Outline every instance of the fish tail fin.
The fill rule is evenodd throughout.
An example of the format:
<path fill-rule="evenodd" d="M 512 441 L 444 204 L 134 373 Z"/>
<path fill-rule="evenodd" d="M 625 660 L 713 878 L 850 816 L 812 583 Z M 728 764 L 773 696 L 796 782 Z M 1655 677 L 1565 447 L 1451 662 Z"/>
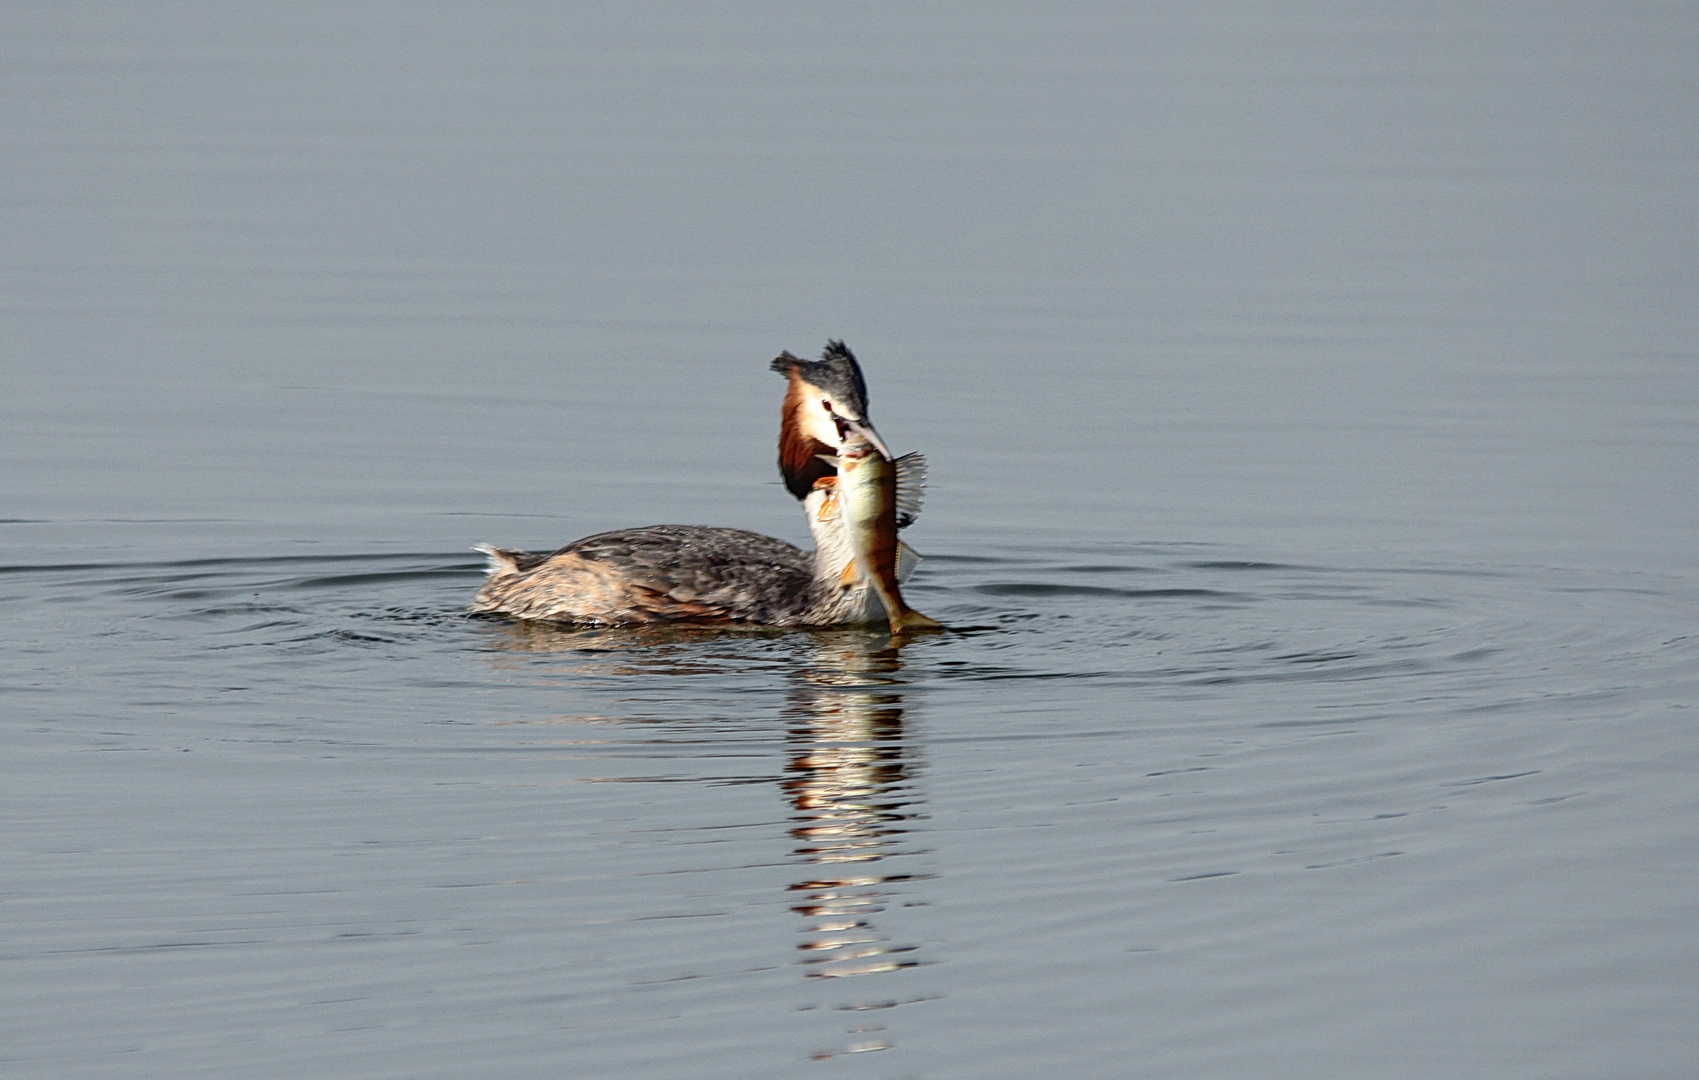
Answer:
<path fill-rule="evenodd" d="M 889 619 L 892 634 L 900 634 L 910 632 L 942 630 L 946 628 L 939 622 L 912 609 L 904 607 L 900 612 L 890 614 Z"/>

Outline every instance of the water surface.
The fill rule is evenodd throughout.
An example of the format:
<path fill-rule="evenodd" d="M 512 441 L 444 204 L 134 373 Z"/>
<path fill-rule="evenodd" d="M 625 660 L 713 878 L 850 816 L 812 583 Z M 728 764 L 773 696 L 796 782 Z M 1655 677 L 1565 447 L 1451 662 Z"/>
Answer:
<path fill-rule="evenodd" d="M 178 5 L 13 8 L 0 64 L 5 353 L 0 408 L 5 814 L 1 1061 L 18 1077 L 726 1076 L 1593 1077 L 1684 1075 L 1695 1055 L 1699 531 L 1694 24 L 1679 8 L 1400 9 L 1350 4 L 1281 15 L 1237 7 L 798 11 L 311 4 L 269 14 Z M 812 354 L 830 334 L 861 353 L 881 434 L 932 461 L 912 603 L 956 630 L 902 645 L 877 632 L 578 631 L 467 617 L 483 540 L 541 550 L 604 528 L 677 520 L 807 535 L 772 466 L 780 349 Z"/>

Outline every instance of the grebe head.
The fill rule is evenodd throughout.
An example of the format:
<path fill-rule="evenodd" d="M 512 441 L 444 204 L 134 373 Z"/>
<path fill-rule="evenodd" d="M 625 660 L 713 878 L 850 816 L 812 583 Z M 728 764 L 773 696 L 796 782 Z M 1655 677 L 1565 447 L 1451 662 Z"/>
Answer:
<path fill-rule="evenodd" d="M 835 474 L 832 466 L 820 460 L 818 454 L 836 452 L 853 433 L 870 442 L 887 456 L 891 456 L 867 416 L 867 389 L 856 358 L 842 341 L 829 340 L 820 361 L 805 361 L 785 351 L 771 363 L 771 369 L 787 377 L 789 384 L 781 415 L 779 464 L 787 487 L 797 499 L 805 499 L 817 478 Z"/>

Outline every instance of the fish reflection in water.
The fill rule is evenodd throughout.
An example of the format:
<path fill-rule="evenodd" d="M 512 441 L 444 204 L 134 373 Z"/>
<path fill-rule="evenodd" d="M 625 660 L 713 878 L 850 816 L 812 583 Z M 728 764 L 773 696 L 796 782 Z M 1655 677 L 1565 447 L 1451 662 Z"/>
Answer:
<path fill-rule="evenodd" d="M 880 864 L 891 856 L 911 853 L 901 848 L 918 813 L 914 781 L 921 768 L 905 732 L 900 647 L 868 647 L 879 639 L 869 634 L 816 634 L 816 663 L 800 672 L 786 710 L 791 757 L 783 787 L 794 809 L 792 835 L 799 843 L 793 853 L 811 868 L 810 875 L 790 887 L 798 896 L 792 908 L 807 921 L 800 947 L 809 978 L 829 979 L 894 971 L 919 965 L 916 946 L 894 942 L 880 930 L 877 918 L 901 896 L 901 883 L 917 880 L 917 875 L 882 872 Z M 845 1002 L 839 1008 L 864 1007 L 865 1002 Z"/>
<path fill-rule="evenodd" d="M 815 633 L 814 663 L 798 670 L 786 710 L 790 759 L 782 786 L 794 810 L 791 833 L 797 844 L 794 854 L 811 872 L 792 886 L 794 911 L 804 919 L 800 960 L 809 979 L 833 980 L 898 971 L 919 966 L 918 946 L 894 940 L 880 928 L 880 916 L 901 899 L 904 884 L 926 876 L 891 872 L 881 864 L 890 857 L 914 853 L 902 847 L 919 812 L 915 780 L 922 768 L 905 730 L 900 639 L 887 642 L 866 632 Z M 848 1052 L 888 1049 L 892 1044 L 882 1024 L 859 1023 L 849 1026 L 850 1041 L 839 1051 L 816 1049 L 812 1055 L 817 1060 Z M 834 1009 L 856 1013 L 893 1006 L 897 999 L 856 996 L 834 1002 Z"/>
<path fill-rule="evenodd" d="M 666 627 L 580 628 L 521 622 L 491 625 L 503 652 L 573 654 L 572 674 L 593 677 L 781 671 L 790 683 L 784 708 L 786 763 L 778 784 L 791 808 L 792 855 L 807 873 L 788 887 L 790 909 L 802 919 L 798 962 L 809 985 L 840 996 L 825 1003 L 832 1010 L 861 1016 L 932 995 L 895 992 L 881 981 L 866 983 L 855 977 L 894 973 L 922 966 L 918 945 L 895 939 L 881 926 L 891 908 L 921 906 L 909 887 L 931 875 L 896 871 L 887 860 L 920 853 L 907 846 L 913 823 L 924 818 L 917 780 L 923 769 L 905 722 L 902 638 L 858 629 L 790 633 Z M 810 1050 L 813 1059 L 892 1048 L 885 1025 L 864 1020 L 845 1024 L 846 1044 Z M 790 645 L 806 642 L 800 654 Z"/>

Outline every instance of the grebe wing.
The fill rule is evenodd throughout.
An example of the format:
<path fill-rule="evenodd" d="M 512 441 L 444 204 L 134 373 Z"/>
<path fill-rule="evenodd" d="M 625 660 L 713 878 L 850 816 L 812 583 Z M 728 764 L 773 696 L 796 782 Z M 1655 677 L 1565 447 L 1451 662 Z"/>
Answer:
<path fill-rule="evenodd" d="M 783 625 L 794 621 L 807 604 L 812 577 L 809 556 L 786 542 L 744 530 L 698 526 L 662 525 L 601 533 L 578 540 L 524 568 L 493 575 L 474 601 L 473 610 L 568 622 L 613 624 L 667 621 L 709 623 L 744 622 Z"/>
<path fill-rule="evenodd" d="M 747 530 L 719 527 L 679 525 L 658 525 L 599 533 L 576 540 L 549 556 L 574 552 L 587 559 L 620 562 L 663 569 L 714 573 L 736 565 L 769 563 L 807 567 L 807 554 L 787 542 Z"/>

